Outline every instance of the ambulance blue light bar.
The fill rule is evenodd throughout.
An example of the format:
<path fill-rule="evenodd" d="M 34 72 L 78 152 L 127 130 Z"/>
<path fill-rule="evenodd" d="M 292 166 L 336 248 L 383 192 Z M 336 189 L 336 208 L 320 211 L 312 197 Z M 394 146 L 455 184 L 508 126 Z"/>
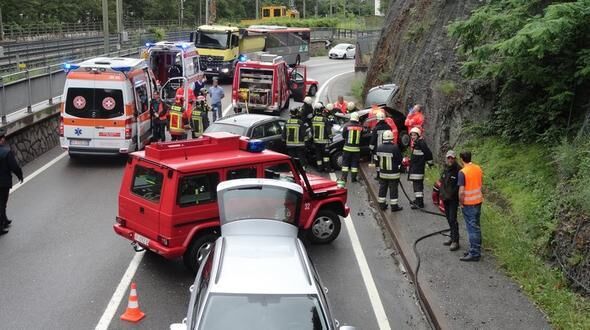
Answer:
<path fill-rule="evenodd" d="M 243 54 L 241 54 L 240 56 L 239 54 L 238 61 L 241 62 L 245 62 L 247 60 L 247 56 Z"/>
<path fill-rule="evenodd" d="M 247 147 L 247 151 L 252 152 L 262 152 L 265 148 L 265 146 L 264 141 L 260 140 L 250 140 L 248 143 Z"/>
<path fill-rule="evenodd" d="M 176 47 L 184 50 L 189 46 L 186 44 L 180 44 L 182 45 L 177 45 Z"/>
<path fill-rule="evenodd" d="M 120 66 L 116 67 L 111 67 L 112 69 L 116 71 L 125 73 L 130 71 L 132 68 L 129 66 Z"/>
<path fill-rule="evenodd" d="M 80 68 L 80 66 L 75 64 L 68 63 L 64 63 L 63 65 L 63 69 L 66 71 L 76 70 L 76 69 Z"/>
<path fill-rule="evenodd" d="M 149 48 L 154 46 L 156 44 L 150 43 L 149 42 L 145 44 L 145 47 Z"/>

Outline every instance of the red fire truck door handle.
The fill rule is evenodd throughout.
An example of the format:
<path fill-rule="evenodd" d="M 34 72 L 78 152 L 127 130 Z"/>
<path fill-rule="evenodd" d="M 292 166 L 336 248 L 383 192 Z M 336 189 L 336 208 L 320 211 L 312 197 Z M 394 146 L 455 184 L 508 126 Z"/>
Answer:
<path fill-rule="evenodd" d="M 142 214 L 144 214 L 144 207 L 139 207 L 139 212 Z"/>

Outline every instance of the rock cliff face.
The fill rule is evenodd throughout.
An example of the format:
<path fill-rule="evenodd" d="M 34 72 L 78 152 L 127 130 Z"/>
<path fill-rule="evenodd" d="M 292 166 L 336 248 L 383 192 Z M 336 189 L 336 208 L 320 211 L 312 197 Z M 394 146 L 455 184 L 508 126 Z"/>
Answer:
<path fill-rule="evenodd" d="M 480 4 L 481 0 L 392 0 L 385 22 L 381 39 L 378 43 L 369 68 L 365 85 L 365 91 L 372 86 L 384 83 L 397 83 L 400 87 L 396 102 L 396 108 L 405 113 L 409 107 L 415 103 L 424 104 L 426 121 L 425 130 L 426 138 L 435 153 L 439 155 L 455 145 L 459 139 L 462 126 L 470 122 L 478 122 L 484 120 L 490 115 L 494 102 L 494 86 L 488 82 L 464 81 L 460 74 L 460 61 L 455 53 L 456 41 L 447 35 L 447 26 L 454 21 L 465 17 Z"/>

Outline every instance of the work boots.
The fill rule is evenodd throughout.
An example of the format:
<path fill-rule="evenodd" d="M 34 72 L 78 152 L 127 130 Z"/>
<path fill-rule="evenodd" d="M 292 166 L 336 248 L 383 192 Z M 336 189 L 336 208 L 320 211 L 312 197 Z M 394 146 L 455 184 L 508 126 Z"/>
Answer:
<path fill-rule="evenodd" d="M 356 173 L 352 173 L 351 176 L 351 182 L 358 182 L 357 178 L 357 174 Z"/>
<path fill-rule="evenodd" d="M 403 207 L 402 207 L 397 204 L 393 205 L 391 205 L 391 212 L 397 212 L 403 210 Z"/>
<path fill-rule="evenodd" d="M 387 207 L 386 203 L 379 203 L 379 206 L 382 211 L 384 211 L 388 208 Z"/>
<path fill-rule="evenodd" d="M 421 209 L 425 207 L 424 204 L 423 197 L 417 197 L 415 201 L 412 203 L 411 207 L 412 209 L 416 209 L 420 208 Z"/>
<path fill-rule="evenodd" d="M 449 246 L 454 242 L 449 238 L 447 241 L 443 242 L 443 245 L 448 246 Z"/>
<path fill-rule="evenodd" d="M 459 243 L 457 242 L 452 242 L 450 245 L 450 246 L 449 250 L 451 251 L 455 251 L 459 249 L 460 247 Z"/>

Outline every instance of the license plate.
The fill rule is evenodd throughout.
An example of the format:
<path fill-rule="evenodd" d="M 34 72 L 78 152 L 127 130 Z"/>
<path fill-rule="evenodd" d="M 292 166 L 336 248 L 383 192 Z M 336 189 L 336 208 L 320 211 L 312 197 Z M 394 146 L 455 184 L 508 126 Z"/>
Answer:
<path fill-rule="evenodd" d="M 89 144 L 89 140 L 75 139 L 70 139 L 70 145 L 81 146 L 88 146 Z"/>
<path fill-rule="evenodd" d="M 134 240 L 137 242 L 142 244 L 143 245 L 148 246 L 150 240 L 147 238 L 139 234 L 135 233 L 134 234 Z"/>

